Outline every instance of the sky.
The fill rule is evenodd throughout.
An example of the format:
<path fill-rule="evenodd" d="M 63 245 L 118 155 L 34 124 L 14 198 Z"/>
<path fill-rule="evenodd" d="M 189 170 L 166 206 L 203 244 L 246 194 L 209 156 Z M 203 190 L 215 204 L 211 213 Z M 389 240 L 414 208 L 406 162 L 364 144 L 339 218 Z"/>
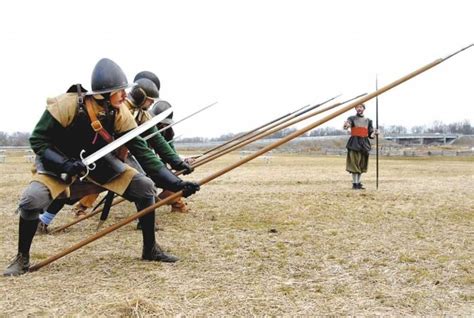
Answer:
<path fill-rule="evenodd" d="M 174 119 L 178 120 L 199 109 L 216 101 L 217 105 L 177 125 L 174 131 L 183 137 L 215 137 L 223 134 L 247 131 L 308 104 L 315 104 L 341 93 L 340 101 L 375 89 L 376 75 L 381 87 L 435 60 L 474 43 L 474 2 L 466 0 L 409 0 L 385 1 L 381 0 L 285 1 L 221 1 L 214 0 L 152 1 L 138 0 L 90 1 L 17 0 L 2 2 L 0 13 L 0 84 L 4 112 L 0 119 L 0 131 L 13 132 L 18 131 L 31 132 L 45 108 L 46 98 L 62 94 L 71 85 L 79 82 L 89 89 L 92 70 L 99 59 L 107 57 L 119 64 L 131 82 L 138 71 L 147 70 L 155 72 L 161 80 L 160 96 L 174 106 Z M 378 97 L 379 99 L 379 125 L 429 125 L 436 121 L 447 123 L 468 120 L 474 125 L 474 47 Z M 340 127 L 350 112 L 334 119 L 322 126 Z M 369 101 L 365 115 L 375 120 L 375 101 Z"/>

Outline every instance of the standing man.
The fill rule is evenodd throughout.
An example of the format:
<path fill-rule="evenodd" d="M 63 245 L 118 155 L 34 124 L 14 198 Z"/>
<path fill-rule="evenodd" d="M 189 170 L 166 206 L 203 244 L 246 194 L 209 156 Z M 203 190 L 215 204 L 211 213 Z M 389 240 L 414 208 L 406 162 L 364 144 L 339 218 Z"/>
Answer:
<path fill-rule="evenodd" d="M 43 211 L 55 200 L 77 200 L 85 195 L 101 192 L 105 189 L 112 191 L 135 203 L 138 209 L 142 210 L 155 203 L 155 186 L 176 191 L 182 190 L 185 197 L 199 191 L 199 184 L 184 181 L 172 174 L 148 147 L 143 139 L 138 136 L 127 142 L 125 146 L 135 156 L 148 177 L 119 160 L 116 155 L 110 153 L 96 162 L 96 168 L 90 171 L 86 180 L 80 181 L 79 176 L 84 174 L 87 169 L 79 158 L 82 151 L 89 155 L 102 148 L 113 139 L 137 127 L 136 121 L 123 103 L 126 96 L 125 89 L 130 86 L 122 69 L 114 61 L 104 58 L 97 63 L 93 71 L 91 80 L 92 92 L 84 96 L 85 91 L 79 84 L 71 87 L 67 93 L 48 100 L 47 107 L 32 133 L 30 140 L 31 147 L 37 155 L 36 170 L 32 181 L 24 191 L 20 198 L 18 210 L 19 214 L 19 236 L 17 256 L 4 272 L 5 276 L 21 275 L 29 270 L 30 249 L 39 221 L 39 214 Z M 151 212 L 141 218 L 143 242 L 142 259 L 151 261 L 174 262 L 179 259 L 163 252 L 155 241 L 155 213 Z"/>
<path fill-rule="evenodd" d="M 371 145 L 369 139 L 373 139 L 378 132 L 373 128 L 372 120 L 368 118 L 364 117 L 365 106 L 364 104 L 360 104 L 356 106 L 355 105 L 356 115 L 349 117 L 344 123 L 343 128 L 346 130 L 350 128 L 351 132 L 351 136 L 348 141 L 346 146 L 347 150 L 346 167 L 346 171 L 352 174 L 352 178 L 353 184 L 352 189 L 358 190 L 361 189 L 365 189 L 361 181 L 361 174 L 367 172 L 369 156 Z"/>

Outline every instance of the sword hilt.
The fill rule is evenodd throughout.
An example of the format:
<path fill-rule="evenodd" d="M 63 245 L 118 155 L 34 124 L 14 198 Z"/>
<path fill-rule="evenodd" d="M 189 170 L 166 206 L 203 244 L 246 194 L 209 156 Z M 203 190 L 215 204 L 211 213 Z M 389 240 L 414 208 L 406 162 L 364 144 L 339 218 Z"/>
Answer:
<path fill-rule="evenodd" d="M 80 157 L 82 161 L 86 167 L 86 173 L 80 177 L 80 181 L 82 181 L 88 176 L 90 171 L 94 170 L 96 167 L 96 166 L 95 162 L 90 164 L 87 164 L 85 161 L 85 155 L 83 155 L 87 152 L 85 150 L 81 150 L 80 155 Z"/>

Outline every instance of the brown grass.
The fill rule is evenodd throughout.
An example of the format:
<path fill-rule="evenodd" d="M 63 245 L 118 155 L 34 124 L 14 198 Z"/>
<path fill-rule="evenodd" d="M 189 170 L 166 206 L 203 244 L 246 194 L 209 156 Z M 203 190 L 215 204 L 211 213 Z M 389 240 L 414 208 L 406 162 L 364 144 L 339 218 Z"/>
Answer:
<path fill-rule="evenodd" d="M 139 317 L 153 315 L 221 316 L 284 315 L 470 315 L 474 314 L 473 269 L 474 159 L 381 159 L 380 190 L 375 190 L 375 167 L 372 159 L 369 173 L 363 176 L 367 191 L 351 191 L 350 176 L 344 172 L 344 158 L 293 156 L 278 154 L 267 164 L 258 159 L 202 187 L 201 192 L 187 200 L 193 212 L 187 214 L 170 213 L 168 206 L 157 210 L 159 225 L 164 229 L 156 234 L 164 249 L 182 258 L 176 265 L 140 261 L 141 234 L 130 224 L 34 273 L 15 278 L 0 278 L 0 311 L 2 316 L 122 316 Z M 4 268 L 15 253 L 17 241 L 17 216 L 13 214 L 19 196 L 29 179 L 29 166 L 19 158 L 0 165 L 0 191 L 2 224 L 0 257 Z M 97 220 L 93 219 L 78 224 L 65 233 L 36 237 L 32 249 L 33 262 L 38 261 L 94 233 Z M 232 155 L 197 169 L 188 179 L 197 180 L 237 160 L 238 155 Z M 124 203 L 113 209 L 108 224 L 134 212 L 132 204 Z M 56 226 L 73 219 L 67 207 L 55 221 Z"/>

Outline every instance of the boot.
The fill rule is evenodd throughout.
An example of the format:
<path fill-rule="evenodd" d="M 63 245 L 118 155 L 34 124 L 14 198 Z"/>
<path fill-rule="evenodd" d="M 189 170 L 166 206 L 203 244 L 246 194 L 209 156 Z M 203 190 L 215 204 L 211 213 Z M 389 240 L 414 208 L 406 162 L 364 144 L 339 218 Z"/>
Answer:
<path fill-rule="evenodd" d="M 189 209 L 183 199 L 183 198 L 180 197 L 169 203 L 167 204 L 172 206 L 171 207 L 171 212 L 176 212 L 185 213 L 189 212 Z M 167 190 L 163 190 L 155 199 L 155 203 L 166 198 L 169 196 L 175 194 L 172 192 Z"/>
<path fill-rule="evenodd" d="M 365 190 L 365 188 L 362 183 L 358 183 L 358 189 L 361 190 Z"/>
<path fill-rule="evenodd" d="M 72 211 L 76 217 L 80 217 L 86 215 L 86 210 L 89 208 L 81 204 L 81 202 L 79 202 L 73 207 Z"/>
<path fill-rule="evenodd" d="M 29 253 L 30 249 L 33 239 L 38 227 L 39 219 L 27 220 L 20 216 L 19 221 L 19 233 L 18 250 L 18 254 L 5 271 L 3 275 L 6 276 L 16 276 L 21 275 L 27 272 L 29 268 Z"/>
<path fill-rule="evenodd" d="M 182 197 L 181 197 L 171 204 L 171 212 L 176 212 L 185 213 L 189 212 L 189 209 L 184 201 Z"/>
<path fill-rule="evenodd" d="M 172 255 L 165 254 L 161 249 L 157 243 L 155 243 L 155 244 L 152 248 L 147 251 L 146 252 L 145 248 L 143 249 L 142 258 L 143 260 L 156 261 L 173 263 L 179 260 L 178 258 Z"/>
<path fill-rule="evenodd" d="M 24 274 L 28 271 L 30 266 L 29 259 L 29 255 L 27 254 L 18 253 L 17 255 L 4 272 L 2 276 L 18 276 Z"/>
<path fill-rule="evenodd" d="M 358 186 L 358 184 L 357 183 L 353 183 L 352 185 L 352 189 L 355 190 L 359 189 Z"/>
<path fill-rule="evenodd" d="M 37 229 L 37 233 L 40 234 L 49 234 L 49 232 L 48 225 L 44 223 L 41 221 L 39 221 Z"/>

